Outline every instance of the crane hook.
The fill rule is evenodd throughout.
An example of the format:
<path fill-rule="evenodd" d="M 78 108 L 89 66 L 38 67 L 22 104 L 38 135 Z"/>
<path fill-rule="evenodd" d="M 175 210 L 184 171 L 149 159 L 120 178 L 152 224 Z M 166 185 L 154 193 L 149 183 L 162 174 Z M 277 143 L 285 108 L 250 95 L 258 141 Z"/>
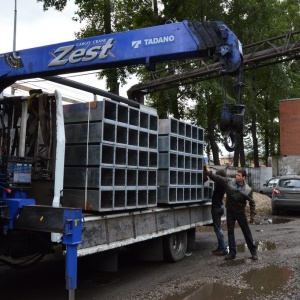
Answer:
<path fill-rule="evenodd" d="M 228 130 L 230 131 L 227 133 L 225 133 L 224 141 L 224 145 L 225 149 L 229 152 L 233 152 L 237 147 L 238 141 L 236 136 L 232 130 Z"/>
<path fill-rule="evenodd" d="M 221 131 L 226 134 L 225 135 L 224 146 L 227 151 L 229 152 L 233 152 L 237 147 L 237 141 L 236 134 L 234 133 L 241 134 L 243 133 L 244 122 L 245 106 L 246 105 L 238 104 L 227 104 L 223 107 L 222 111 L 220 127 Z M 232 141 L 229 144 L 228 141 Z"/>

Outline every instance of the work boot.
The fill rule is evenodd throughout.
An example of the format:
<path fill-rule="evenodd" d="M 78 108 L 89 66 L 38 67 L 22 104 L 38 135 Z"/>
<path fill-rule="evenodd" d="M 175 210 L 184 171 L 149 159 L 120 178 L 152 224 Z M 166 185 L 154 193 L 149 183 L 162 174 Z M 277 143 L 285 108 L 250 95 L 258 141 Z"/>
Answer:
<path fill-rule="evenodd" d="M 251 256 L 252 260 L 258 260 L 258 258 L 257 253 L 252 253 L 252 258 Z"/>
<path fill-rule="evenodd" d="M 236 255 L 231 253 L 230 253 L 225 256 L 225 260 L 232 260 L 236 258 Z"/>

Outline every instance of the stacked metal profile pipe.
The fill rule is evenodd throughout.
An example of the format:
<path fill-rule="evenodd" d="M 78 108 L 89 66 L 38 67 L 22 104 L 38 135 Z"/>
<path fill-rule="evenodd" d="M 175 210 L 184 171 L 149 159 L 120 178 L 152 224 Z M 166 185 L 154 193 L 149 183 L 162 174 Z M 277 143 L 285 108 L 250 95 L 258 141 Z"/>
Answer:
<path fill-rule="evenodd" d="M 158 174 L 158 203 L 165 203 L 169 204 L 176 203 L 199 202 L 209 197 L 206 190 L 203 185 L 203 163 L 204 133 L 203 129 L 173 118 L 168 119 L 159 119 L 158 140 L 159 159 Z"/>
<path fill-rule="evenodd" d="M 158 117 L 156 111 L 141 105 L 139 109 L 120 103 L 104 99 L 106 100 L 83 104 L 64 105 L 64 111 L 66 142 L 64 185 L 64 206 L 81 207 L 88 210 L 101 211 L 132 209 L 157 206 L 157 177 L 158 155 Z"/>

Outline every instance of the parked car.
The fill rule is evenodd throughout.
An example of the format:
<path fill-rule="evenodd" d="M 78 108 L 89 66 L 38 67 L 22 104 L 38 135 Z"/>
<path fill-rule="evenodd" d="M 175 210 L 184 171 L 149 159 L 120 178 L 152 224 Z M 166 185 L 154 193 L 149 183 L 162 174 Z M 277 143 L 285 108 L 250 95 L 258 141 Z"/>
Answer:
<path fill-rule="evenodd" d="M 271 197 L 274 189 L 276 186 L 278 182 L 280 177 L 278 176 L 276 177 L 274 177 L 266 181 L 266 183 L 261 187 L 259 192 L 262 194 L 264 194 Z"/>
<path fill-rule="evenodd" d="M 271 202 L 272 206 L 272 215 L 276 215 L 280 209 L 289 210 L 300 210 L 300 176 L 294 175 L 290 175 L 288 176 L 281 176 L 278 180 L 278 182 L 272 193 L 272 198 Z"/>

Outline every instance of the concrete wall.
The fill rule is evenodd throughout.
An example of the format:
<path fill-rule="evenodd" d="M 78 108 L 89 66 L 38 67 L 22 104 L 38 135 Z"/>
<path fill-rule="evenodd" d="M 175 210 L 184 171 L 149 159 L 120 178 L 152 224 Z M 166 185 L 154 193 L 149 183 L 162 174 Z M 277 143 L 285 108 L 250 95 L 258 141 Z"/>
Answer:
<path fill-rule="evenodd" d="M 291 156 L 286 156 L 272 157 L 269 161 L 271 162 L 270 165 L 272 168 L 273 172 L 273 176 L 288 175 L 292 174 L 295 175 L 300 175 L 300 155 L 289 155 Z"/>
<path fill-rule="evenodd" d="M 291 155 L 287 156 L 280 156 L 278 159 L 278 175 L 284 175 L 289 174 L 300 175 L 300 155 Z"/>

